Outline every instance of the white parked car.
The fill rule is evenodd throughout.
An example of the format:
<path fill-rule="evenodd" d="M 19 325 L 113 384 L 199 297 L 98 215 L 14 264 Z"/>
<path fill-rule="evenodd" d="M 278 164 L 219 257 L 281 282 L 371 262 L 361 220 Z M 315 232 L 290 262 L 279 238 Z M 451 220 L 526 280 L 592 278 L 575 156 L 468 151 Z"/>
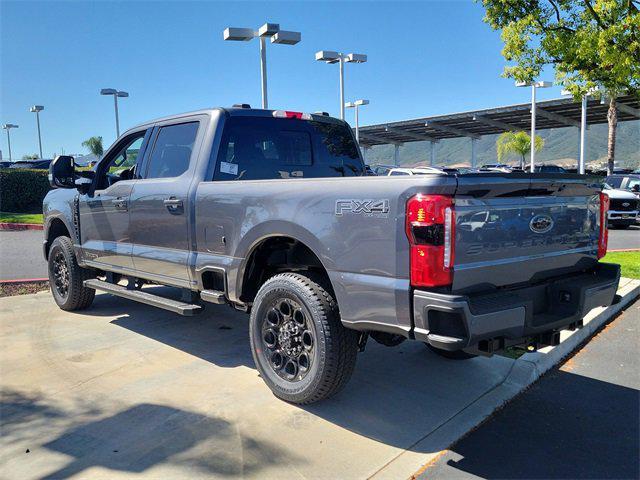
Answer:
<path fill-rule="evenodd" d="M 627 228 L 640 220 L 640 199 L 633 193 L 629 191 L 620 189 L 616 189 L 605 183 L 604 186 L 604 192 L 609 196 L 610 202 L 608 216 L 608 225 L 614 227 Z"/>

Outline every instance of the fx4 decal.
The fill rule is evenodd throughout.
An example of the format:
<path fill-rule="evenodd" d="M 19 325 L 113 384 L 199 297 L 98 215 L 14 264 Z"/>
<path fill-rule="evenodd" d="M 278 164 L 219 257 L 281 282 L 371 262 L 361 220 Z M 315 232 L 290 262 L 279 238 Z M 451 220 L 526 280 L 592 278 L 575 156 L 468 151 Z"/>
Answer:
<path fill-rule="evenodd" d="M 388 199 L 374 200 L 376 199 L 342 199 L 336 200 L 335 209 L 335 214 L 340 216 L 346 213 L 359 214 L 366 216 L 381 216 L 386 217 L 390 210 Z"/>

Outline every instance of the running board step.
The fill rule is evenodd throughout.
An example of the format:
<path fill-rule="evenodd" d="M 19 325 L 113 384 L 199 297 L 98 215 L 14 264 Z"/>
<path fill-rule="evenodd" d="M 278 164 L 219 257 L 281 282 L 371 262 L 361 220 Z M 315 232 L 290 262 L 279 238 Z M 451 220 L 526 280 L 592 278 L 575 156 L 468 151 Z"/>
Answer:
<path fill-rule="evenodd" d="M 90 288 L 108 293 L 174 312 L 186 316 L 191 316 L 202 310 L 201 305 L 191 304 L 170 299 L 156 295 L 140 290 L 130 290 L 123 286 L 95 279 L 84 280 L 84 286 Z"/>
<path fill-rule="evenodd" d="M 208 290 L 204 290 L 200 292 L 200 296 L 202 300 L 208 302 L 216 304 L 224 304 L 228 302 L 225 297 L 225 293 L 221 291 Z"/>

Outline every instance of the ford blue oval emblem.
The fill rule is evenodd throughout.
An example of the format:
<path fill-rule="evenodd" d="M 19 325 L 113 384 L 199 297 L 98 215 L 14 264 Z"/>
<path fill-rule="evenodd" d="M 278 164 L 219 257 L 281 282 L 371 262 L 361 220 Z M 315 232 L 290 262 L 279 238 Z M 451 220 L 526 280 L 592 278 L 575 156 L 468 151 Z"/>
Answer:
<path fill-rule="evenodd" d="M 550 231 L 554 226 L 554 222 L 552 218 L 548 215 L 543 214 L 534 216 L 529 223 L 529 227 L 532 232 L 540 234 L 546 233 Z"/>

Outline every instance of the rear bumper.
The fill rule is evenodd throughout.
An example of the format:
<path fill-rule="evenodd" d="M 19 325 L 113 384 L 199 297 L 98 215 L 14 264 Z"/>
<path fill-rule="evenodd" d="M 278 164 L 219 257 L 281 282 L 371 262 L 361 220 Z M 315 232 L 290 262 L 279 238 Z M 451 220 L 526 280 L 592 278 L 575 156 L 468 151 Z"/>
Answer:
<path fill-rule="evenodd" d="M 415 290 L 413 304 L 415 338 L 438 348 L 451 351 L 466 349 L 490 352 L 507 345 L 527 342 L 533 339 L 540 345 L 553 344 L 551 338 L 563 329 L 580 327 L 583 318 L 592 308 L 609 305 L 613 302 L 618 286 L 620 275 L 620 266 L 615 264 L 598 263 L 592 271 L 549 280 L 529 287 L 473 296 L 444 294 Z"/>

